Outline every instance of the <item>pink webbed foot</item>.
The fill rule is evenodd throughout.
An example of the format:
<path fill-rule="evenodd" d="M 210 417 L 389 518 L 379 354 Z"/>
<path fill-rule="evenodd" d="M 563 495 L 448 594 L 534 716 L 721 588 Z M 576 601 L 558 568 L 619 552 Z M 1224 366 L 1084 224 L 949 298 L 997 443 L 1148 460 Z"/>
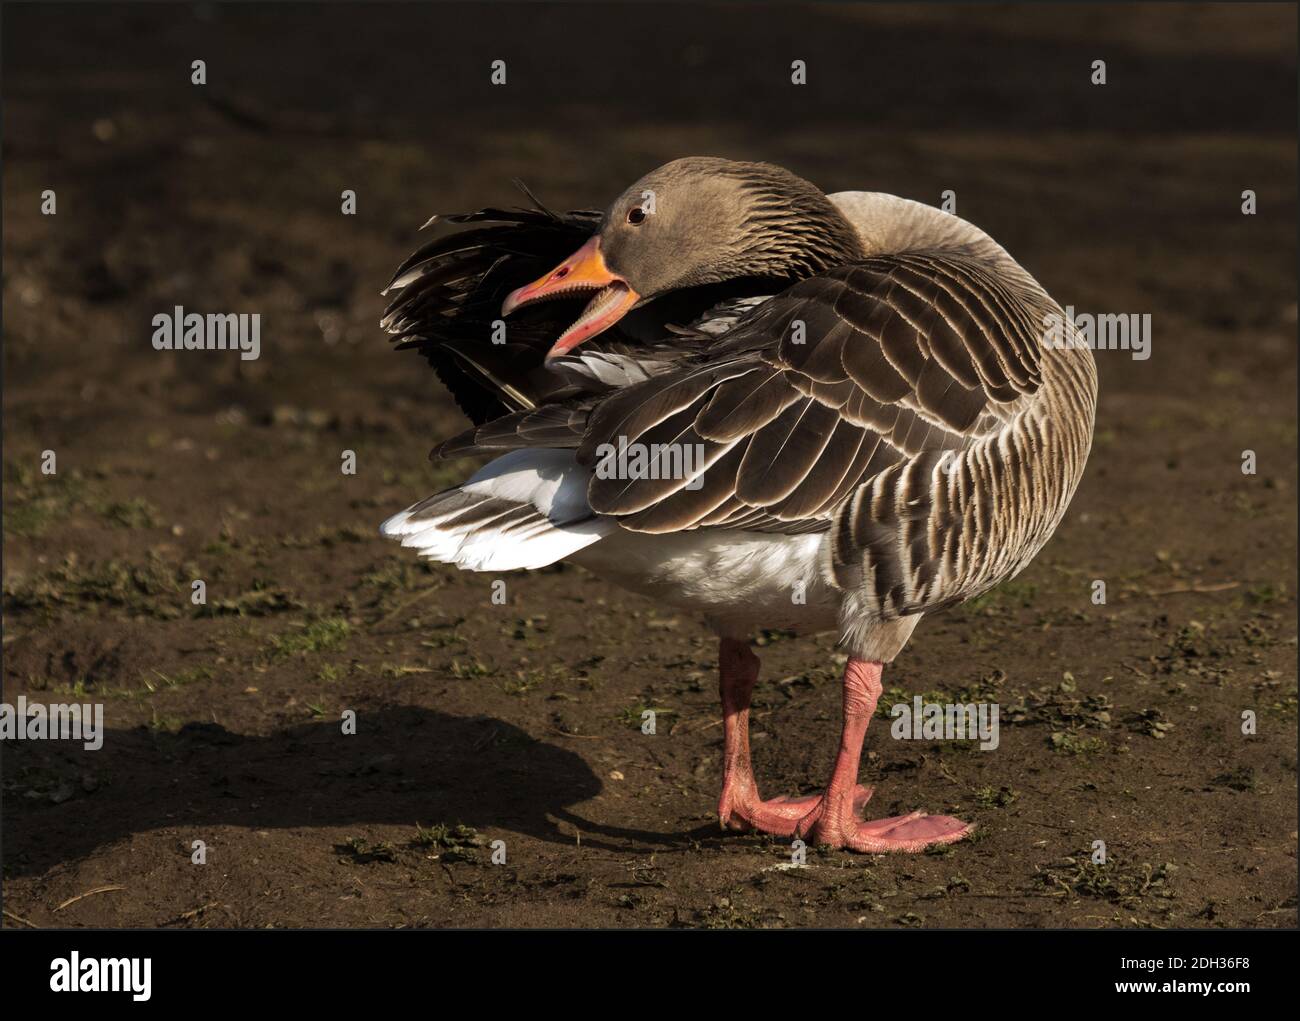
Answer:
<path fill-rule="evenodd" d="M 798 797 L 780 797 L 763 802 L 755 796 L 738 802 L 725 788 L 719 805 L 719 817 L 724 827 L 736 831 L 758 831 L 784 837 L 795 835 L 800 823 L 819 814 L 823 799 L 821 794 Z M 870 799 L 874 790 L 871 786 L 857 785 L 853 797 L 853 809 L 859 813 Z"/>
<path fill-rule="evenodd" d="M 840 748 L 828 787 L 820 805 L 801 820 L 795 830 L 796 835 L 807 835 L 810 842 L 867 853 L 914 852 L 960 840 L 972 831 L 972 826 L 949 816 L 931 816 L 919 811 L 902 816 L 866 821 L 861 818 L 856 783 L 862 745 L 882 689 L 880 663 L 850 658 L 846 666 L 843 683 L 843 724 Z"/>
<path fill-rule="evenodd" d="M 904 816 L 865 821 L 860 816 L 874 789 L 857 783 L 861 748 L 881 690 L 881 663 L 850 657 L 844 673 L 843 726 L 839 751 L 826 795 L 760 800 L 750 764 L 748 737 L 750 696 L 758 673 L 758 660 L 743 642 L 723 638 L 720 650 L 720 685 L 724 717 L 724 783 L 717 813 L 724 828 L 760 831 L 783 837 L 800 836 L 812 843 L 867 853 L 917 852 L 963 839 L 974 827 L 952 817 L 914 812 Z"/>
<path fill-rule="evenodd" d="M 734 812 L 756 829 L 782 836 L 805 836 L 809 842 L 876 855 L 891 852 L 917 852 L 937 845 L 954 843 L 975 828 L 949 815 L 929 815 L 919 812 L 866 822 L 861 811 L 871 797 L 871 788 L 858 783 L 858 763 L 881 689 L 879 663 L 851 657 L 844 670 L 844 724 L 840 736 L 840 746 L 826 791 L 822 796 L 759 802 L 750 772 L 745 770 L 742 790 L 749 799 L 737 799 Z M 723 805 L 728 806 L 728 786 L 724 786 Z"/>
<path fill-rule="evenodd" d="M 931 815 L 918 811 L 905 815 L 865 821 L 857 817 L 857 813 L 837 813 L 823 810 L 817 817 L 800 824 L 799 833 L 807 833 L 809 842 L 866 853 L 921 852 L 931 847 L 948 844 L 961 840 L 973 831 L 973 826 L 953 817 L 942 815 Z"/>

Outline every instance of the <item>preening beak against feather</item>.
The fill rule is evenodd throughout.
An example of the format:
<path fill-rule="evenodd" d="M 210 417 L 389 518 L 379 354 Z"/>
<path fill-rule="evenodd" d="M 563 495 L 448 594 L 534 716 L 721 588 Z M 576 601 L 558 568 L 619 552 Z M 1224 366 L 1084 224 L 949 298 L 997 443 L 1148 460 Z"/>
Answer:
<path fill-rule="evenodd" d="M 688 158 L 672 162 L 636 182 L 606 209 L 597 232 L 575 253 L 540 278 L 511 292 L 502 305 L 502 317 L 529 303 L 578 294 L 593 295 L 579 318 L 557 338 L 547 357 L 554 358 L 610 328 L 638 304 L 672 291 L 747 278 L 766 278 L 787 283 L 860 253 L 853 229 L 817 189 L 782 168 L 766 164 L 744 164 L 709 158 Z"/>
<path fill-rule="evenodd" d="M 506 317 L 522 305 L 582 293 L 594 293 L 580 317 L 558 337 L 546 356 L 548 360 L 566 353 L 584 341 L 606 330 L 624 316 L 639 301 L 639 296 L 624 279 L 610 272 L 600 251 L 600 235 L 596 234 L 573 255 L 543 277 L 510 293 L 502 305 L 501 314 Z"/>

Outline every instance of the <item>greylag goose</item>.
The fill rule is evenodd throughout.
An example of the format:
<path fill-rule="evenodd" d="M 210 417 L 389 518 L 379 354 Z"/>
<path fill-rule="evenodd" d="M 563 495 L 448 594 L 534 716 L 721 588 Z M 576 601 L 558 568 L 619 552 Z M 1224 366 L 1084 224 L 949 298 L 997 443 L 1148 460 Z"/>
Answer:
<path fill-rule="evenodd" d="M 962 839 L 972 828 L 956 818 L 919 812 L 866 822 L 862 811 L 873 790 L 858 783 L 860 752 L 882 688 L 882 668 L 901 651 L 922 616 L 977 596 L 1020 571 L 1051 537 L 1080 479 L 1091 443 L 1096 389 L 1094 358 L 1085 343 L 1048 343 L 1044 327 L 1061 309 L 1035 280 L 983 231 L 953 215 L 887 194 L 851 192 L 828 195 L 780 166 L 686 157 L 652 171 L 601 212 L 489 209 L 448 218 L 472 227 L 431 242 L 398 269 L 384 325 L 401 347 L 421 350 L 475 425 L 430 456 L 489 454 L 496 458 L 460 486 L 427 498 L 385 521 L 381 532 L 433 559 L 477 572 L 534 569 L 565 559 L 672 607 L 701 614 L 720 637 L 719 669 L 725 745 L 720 823 L 865 852 L 916 851 Z M 762 800 L 750 764 L 747 715 L 760 664 L 748 641 L 759 627 L 807 634 L 837 630 L 845 653 L 841 744 L 824 794 Z"/>

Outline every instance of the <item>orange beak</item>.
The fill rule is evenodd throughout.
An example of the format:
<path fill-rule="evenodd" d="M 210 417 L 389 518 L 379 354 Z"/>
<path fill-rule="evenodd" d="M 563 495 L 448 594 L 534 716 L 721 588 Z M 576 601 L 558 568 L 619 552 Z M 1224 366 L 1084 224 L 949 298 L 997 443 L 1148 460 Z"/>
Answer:
<path fill-rule="evenodd" d="M 553 270 L 539 279 L 510 293 L 503 302 L 501 313 L 504 318 L 523 305 L 545 299 L 571 296 L 594 291 L 594 295 L 576 322 L 563 332 L 546 355 L 548 361 L 567 352 L 616 323 L 636 304 L 640 297 L 623 279 L 609 270 L 600 251 L 599 236 L 593 236 L 579 250 Z"/>

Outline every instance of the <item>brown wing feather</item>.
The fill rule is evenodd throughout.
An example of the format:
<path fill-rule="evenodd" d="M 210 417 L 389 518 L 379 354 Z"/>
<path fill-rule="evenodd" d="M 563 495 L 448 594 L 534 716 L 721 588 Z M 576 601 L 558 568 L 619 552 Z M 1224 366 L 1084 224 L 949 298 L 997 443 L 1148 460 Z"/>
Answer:
<path fill-rule="evenodd" d="M 902 472 L 913 460 L 964 447 L 1004 417 L 996 409 L 1035 391 L 1040 374 L 1023 296 L 1010 296 L 991 267 L 957 253 L 873 258 L 805 280 L 776 297 L 703 353 L 700 362 L 731 378 L 699 389 L 700 368 L 680 371 L 694 380 L 695 433 L 734 444 L 718 463 L 726 465 L 726 478 L 714 487 L 706 471 L 701 491 L 670 490 L 661 481 L 625 484 L 608 512 L 636 504 L 635 514 L 621 521 L 626 527 L 703 526 L 797 531 L 828 528 L 839 505 L 855 490 L 886 471 Z M 628 443 L 638 442 L 637 416 L 623 409 L 646 403 L 645 394 L 618 393 L 597 413 L 605 423 L 619 422 Z M 858 520 L 859 536 L 883 556 L 887 543 L 897 541 L 899 522 L 873 526 L 869 517 Z M 634 497 L 639 485 L 662 490 L 661 507 Z M 891 590 L 904 583 L 885 567 L 881 580 Z M 763 372 L 745 360 L 756 353 L 769 368 Z M 674 422 L 685 417 L 679 400 Z M 921 541 L 909 531 L 907 542 Z"/>
<path fill-rule="evenodd" d="M 689 489 L 685 478 L 593 478 L 588 494 L 593 509 L 633 531 L 661 532 L 703 527 L 747 528 L 794 533 L 829 529 L 839 516 L 832 544 L 838 569 L 849 574 L 864 555 L 872 563 L 878 590 L 895 594 L 915 582 L 893 554 L 900 542 L 919 549 L 931 509 L 924 494 L 909 494 L 904 513 L 889 505 L 897 486 L 918 485 L 919 472 L 946 451 L 962 449 L 1012 413 L 1008 406 L 1037 389 L 1039 378 L 1038 349 L 1024 295 L 1011 294 L 991 266 L 959 253 L 945 252 L 871 258 L 805 279 L 767 302 L 679 368 L 575 406 L 516 414 L 479 428 L 473 437 L 485 449 L 540 445 L 577 447 L 579 462 L 595 468 L 602 451 L 625 444 L 699 444 L 707 468 Z"/>

